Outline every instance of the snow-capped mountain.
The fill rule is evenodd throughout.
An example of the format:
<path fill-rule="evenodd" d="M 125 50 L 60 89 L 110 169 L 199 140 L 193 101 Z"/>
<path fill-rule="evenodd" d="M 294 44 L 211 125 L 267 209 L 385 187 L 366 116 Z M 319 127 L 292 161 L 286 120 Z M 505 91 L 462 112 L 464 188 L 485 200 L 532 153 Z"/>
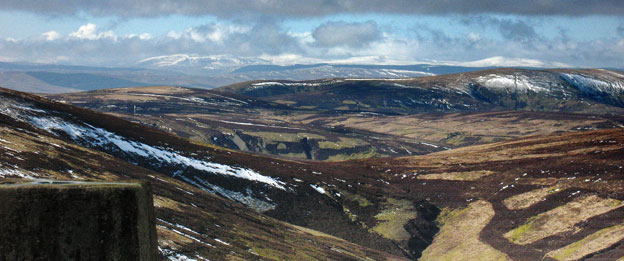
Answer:
<path fill-rule="evenodd" d="M 249 65 L 262 64 L 266 64 L 270 61 L 257 58 L 244 58 L 227 55 L 202 56 L 186 54 L 176 54 L 170 55 L 152 57 L 141 60 L 136 64 L 141 67 L 160 69 L 181 70 L 182 70 L 200 73 L 207 73 L 228 72 L 237 68 Z"/>
<path fill-rule="evenodd" d="M 379 58 L 375 59 L 368 57 L 360 59 L 354 58 L 350 59 L 322 61 L 317 59 L 299 58 L 285 60 L 278 57 L 236 57 L 227 55 L 202 56 L 186 54 L 174 54 L 147 58 L 138 62 L 137 66 L 146 68 L 171 70 L 191 74 L 213 76 L 215 80 L 223 85 L 239 81 L 279 79 L 286 80 L 309 80 L 325 78 L 406 78 L 466 72 L 484 69 L 510 66 L 532 68 L 557 67 L 570 67 L 569 65 L 558 63 L 549 63 L 536 60 L 499 57 L 495 57 L 471 62 L 450 62 L 434 61 L 418 62 L 392 61 L 378 62 Z"/>

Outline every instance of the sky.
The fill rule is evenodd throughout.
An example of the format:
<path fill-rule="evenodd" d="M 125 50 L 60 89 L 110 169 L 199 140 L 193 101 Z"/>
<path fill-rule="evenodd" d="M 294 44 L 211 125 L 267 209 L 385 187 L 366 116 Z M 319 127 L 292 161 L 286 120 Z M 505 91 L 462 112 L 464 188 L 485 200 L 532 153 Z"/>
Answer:
<path fill-rule="evenodd" d="M 385 64 L 413 64 L 422 63 L 463 64 L 486 59 L 477 65 L 488 61 L 494 65 L 531 65 L 549 67 L 589 67 L 624 68 L 624 3 L 620 0 L 531 0 L 521 1 L 499 0 L 358 0 L 263 0 L 187 1 L 165 0 L 55 0 L 39 1 L 3 0 L 0 4 L 0 61 L 46 63 L 115 67 L 119 66 L 132 67 L 151 57 L 184 54 L 201 57 L 211 56 L 231 58 L 258 59 L 276 64 L 314 63 L 323 62 Z"/>

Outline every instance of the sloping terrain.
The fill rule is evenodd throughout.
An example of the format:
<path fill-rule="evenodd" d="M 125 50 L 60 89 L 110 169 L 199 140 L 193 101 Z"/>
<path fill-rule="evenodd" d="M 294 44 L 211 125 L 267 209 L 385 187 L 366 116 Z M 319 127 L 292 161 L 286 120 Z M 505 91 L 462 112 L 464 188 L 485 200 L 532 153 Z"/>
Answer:
<path fill-rule="evenodd" d="M 344 212 L 342 205 L 330 194 L 325 193 L 321 186 L 331 180 L 341 180 L 314 170 L 313 163 L 278 160 L 251 154 L 237 152 L 215 147 L 192 143 L 185 139 L 110 116 L 63 104 L 51 102 L 42 98 L 6 90 L 3 94 L 0 110 L 11 121 L 32 126 L 48 133 L 75 143 L 82 146 L 103 152 L 136 165 L 158 172 L 185 182 L 205 191 L 239 203 L 257 211 L 293 224 L 323 231 L 357 243 L 396 255 L 410 255 L 407 246 L 383 237 L 352 221 L 350 215 Z M 364 216 L 373 215 L 383 207 L 380 200 L 373 199 L 367 203 L 367 211 Z M 357 191 L 361 185 L 351 181 L 349 186 Z M 365 188 L 366 193 L 375 193 L 381 188 Z"/>
<path fill-rule="evenodd" d="M 344 115 L 314 115 L 310 114 L 293 117 L 292 121 L 300 124 L 311 123 L 319 125 L 379 132 L 399 136 L 452 148 L 478 144 L 482 144 L 511 139 L 531 135 L 546 135 L 554 133 L 624 127 L 624 117 L 617 115 L 599 115 L 550 112 L 500 111 L 481 113 L 428 113 L 409 115 L 395 116 L 354 114 Z"/>
<path fill-rule="evenodd" d="M 252 208 L 261 213 L 233 214 L 227 218 L 243 215 L 265 215 L 293 224 L 318 230 L 381 251 L 410 258 L 437 259 L 442 255 L 455 259 L 529 259 L 582 257 L 616 259 L 624 256 L 623 242 L 618 233 L 624 217 L 624 132 L 622 128 L 541 135 L 438 152 L 420 156 L 360 160 L 340 162 L 289 161 L 199 144 L 141 125 L 64 104 L 54 103 L 35 96 L 4 91 L 0 108 L 7 124 L 70 143 L 75 143 L 131 163 L 123 165 L 145 168 L 165 175 L 148 174 L 171 182 L 192 195 L 168 185 L 171 192 L 185 197 L 172 204 L 167 198 L 156 199 L 157 205 L 183 209 L 182 214 L 169 216 L 159 225 L 174 229 L 169 235 L 184 234 L 196 237 L 197 251 L 206 251 L 214 246 L 234 245 L 237 239 L 225 233 L 204 234 L 199 227 L 182 225 L 178 220 L 194 219 L 188 206 L 201 206 L 192 199 L 199 193 L 214 194 L 242 204 L 249 208 L 233 208 L 247 211 Z M 14 175 L 33 172 L 50 157 L 36 157 L 42 159 L 15 169 L 24 169 L 31 172 L 2 171 Z M 6 153 L 9 166 L 17 165 L 22 157 L 9 149 Z M 230 211 L 229 207 L 239 205 L 223 201 L 222 207 L 215 207 L 217 213 Z M 279 250 L 277 257 L 293 257 L 292 250 Z M 275 248 L 259 247 L 254 253 L 274 253 Z M 73 173 L 61 168 L 47 167 L 63 173 Z M 331 252 L 328 256 L 342 259 Z M 199 238 L 200 234 L 211 236 Z"/>
<path fill-rule="evenodd" d="M 310 82 L 265 82 L 251 83 L 251 87 L 244 89 L 249 83 L 221 88 L 263 97 L 255 98 L 230 93 L 165 86 L 103 90 L 47 96 L 56 100 L 108 113 L 163 130 L 192 140 L 237 150 L 265 153 L 291 159 L 307 159 L 332 161 L 376 157 L 392 157 L 424 154 L 445 149 L 505 140 L 530 135 L 618 127 L 623 125 L 624 118 L 616 115 L 604 115 L 605 112 L 621 110 L 617 106 L 604 103 L 592 104 L 582 101 L 589 98 L 564 81 L 564 75 L 590 75 L 603 77 L 603 83 L 614 88 L 599 87 L 607 93 L 617 94 L 622 83 L 616 71 L 535 71 L 506 69 L 445 76 L 401 80 L 413 85 L 400 87 L 395 86 L 399 80 L 369 80 L 365 81 L 329 80 Z M 382 102 L 385 96 L 374 95 L 380 92 L 361 86 L 375 85 L 380 88 L 393 87 L 383 92 L 398 99 L 408 97 L 402 94 L 423 88 L 429 91 L 441 91 L 440 97 L 451 98 L 460 93 L 485 112 L 474 112 L 466 107 L 454 113 L 419 113 L 408 115 L 396 115 L 403 112 L 438 111 L 439 106 L 432 104 L 427 95 L 416 97 L 425 103 L 418 105 L 386 106 L 382 111 L 389 114 L 366 112 L 379 111 L 380 107 L 358 107 L 355 96 Z M 542 107 L 527 103 L 525 107 L 501 106 L 466 90 L 481 81 L 480 92 L 506 90 L 494 96 L 503 100 L 513 90 L 543 101 L 562 102 L 561 107 Z M 292 100 L 274 100 L 275 96 L 264 96 L 254 92 L 274 91 L 278 84 L 277 92 L 283 91 L 305 100 L 322 104 L 321 109 L 316 106 L 301 106 Z M 329 108 L 333 99 L 344 99 L 345 95 L 338 95 L 335 91 L 352 93 L 339 103 L 350 108 Z M 574 111 L 572 107 L 599 114 L 581 114 L 557 111 Z M 508 86 L 511 76 L 521 79 L 516 87 Z M 617 100 L 617 96 L 603 96 L 602 100 Z M 556 96 L 557 92 L 566 94 L 563 98 Z M 575 99 L 581 103 L 570 102 Z"/>
<path fill-rule="evenodd" d="M 288 120 L 289 116 L 302 114 L 301 110 L 278 104 L 239 95 L 212 91 L 177 87 L 160 86 L 158 87 L 127 88 L 54 95 L 47 96 L 56 100 L 104 112 L 112 113 L 117 116 L 158 128 L 198 142 L 211 144 L 232 149 L 272 154 L 291 159 L 340 160 L 371 157 L 416 155 L 442 150 L 440 148 L 392 135 L 377 133 L 373 130 L 365 131 L 308 124 L 299 124 Z"/>
<path fill-rule="evenodd" d="M 451 259 L 507 259 L 522 260 L 583 258 L 614 259 L 624 256 L 624 238 L 618 234 L 624 215 L 624 128 L 543 136 L 537 136 L 511 141 L 468 147 L 421 156 L 392 159 L 383 159 L 337 163 L 355 172 L 361 172 L 372 169 L 382 173 L 378 181 L 401 187 L 393 194 L 404 195 L 409 199 L 424 199 L 442 209 L 437 221 L 441 228 L 432 245 L 423 254 L 425 259 L 436 259 L 445 254 Z M 483 173 L 475 176 L 475 172 Z"/>
<path fill-rule="evenodd" d="M 599 114 L 620 113 L 624 112 L 624 72 L 601 70 L 533 70 L 511 69 L 495 69 L 482 71 L 416 78 L 367 80 L 363 79 L 332 79 L 300 82 L 292 81 L 254 81 L 235 84 L 219 88 L 220 91 L 236 93 L 279 103 L 287 104 L 296 108 L 312 108 L 324 110 L 363 111 L 386 113 L 410 114 L 426 112 L 480 112 L 498 110 L 553 111 Z"/>
<path fill-rule="evenodd" d="M 200 150 L 197 154 L 216 153 L 215 149 L 191 144 L 180 139 L 121 120 L 65 105 L 55 104 L 38 97 L 6 90 L 2 90 L 0 109 L 0 178 L 37 178 L 67 180 L 102 180 L 147 179 L 152 183 L 158 224 L 159 246 L 162 255 L 175 260 L 196 259 L 260 259 L 272 259 L 279 260 L 291 258 L 304 259 L 401 259 L 380 251 L 369 249 L 323 233 L 278 221 L 244 206 L 240 203 L 260 209 L 267 206 L 272 207 L 271 203 L 257 204 L 253 197 L 253 186 L 264 188 L 270 187 L 288 194 L 309 193 L 307 199 L 324 197 L 310 186 L 301 183 L 301 188 L 258 173 L 252 170 L 213 162 L 214 158 L 209 161 L 207 155 L 203 155 L 204 161 L 194 161 L 192 156 L 180 155 L 189 152 L 174 151 L 141 142 L 150 140 L 161 145 L 181 148 L 185 145 Z M 237 183 L 243 192 L 233 192 L 217 186 L 210 187 L 204 178 L 210 175 Z M 195 173 L 203 177 L 182 173 L 172 174 L 167 168 L 175 163 L 181 171 Z M 270 201 L 273 194 L 268 192 L 260 199 Z M 106 131 L 119 125 L 125 126 L 113 132 Z M 171 175 L 190 182 L 184 182 L 170 177 Z M 191 164 L 185 169 L 179 165 L 184 163 Z M 142 136 L 133 138 L 131 133 Z M 322 203 L 316 207 L 326 207 Z M 228 161 L 223 157 L 219 161 Z"/>

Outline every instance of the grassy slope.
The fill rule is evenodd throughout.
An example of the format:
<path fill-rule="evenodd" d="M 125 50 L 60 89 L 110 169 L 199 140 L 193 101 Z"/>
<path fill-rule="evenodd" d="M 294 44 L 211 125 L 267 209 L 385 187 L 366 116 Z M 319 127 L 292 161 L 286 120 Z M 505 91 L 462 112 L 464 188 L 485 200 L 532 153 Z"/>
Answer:
<path fill-rule="evenodd" d="M 624 199 L 623 191 L 624 131 L 620 129 L 605 130 L 531 137 L 510 141 L 469 147 L 422 156 L 392 159 L 363 160 L 333 163 L 284 161 L 242 153 L 222 154 L 216 149 L 207 151 L 216 161 L 243 164 L 263 173 L 271 173 L 285 180 L 297 179 L 314 182 L 326 190 L 325 196 L 337 203 L 353 222 L 367 228 L 372 228 L 386 221 L 374 219 L 377 215 L 384 212 L 383 203 L 393 200 L 407 200 L 413 202 L 418 213 L 425 213 L 421 199 L 433 203 L 441 208 L 464 209 L 472 202 L 482 200 L 491 204 L 495 214 L 478 235 L 479 242 L 486 244 L 514 259 L 538 259 L 544 257 L 545 253 L 567 246 L 603 229 L 620 224 L 624 214 L 621 207 L 576 223 L 574 232 L 560 231 L 527 245 L 517 245 L 504 238 L 504 234 L 522 225 L 531 218 L 585 196 L 595 196 L 600 198 L 620 200 Z M 505 205 L 504 200 L 532 190 L 561 185 L 566 187 L 557 193 L 547 194 L 543 201 L 521 210 L 510 210 Z M 280 219 L 336 233 L 342 223 L 328 224 L 327 220 L 301 219 L 287 207 L 268 213 Z M 488 171 L 494 173 L 471 181 L 435 179 L 420 180 L 419 175 L 454 173 L 472 173 L 476 171 Z M 168 136 L 163 133 L 150 131 L 147 140 L 152 141 L 162 138 L 168 143 L 194 148 L 198 146 Z M 593 255 L 616 257 L 622 257 L 622 247 L 617 244 Z M 137 135 L 139 125 L 121 130 L 131 135 Z M 112 124 L 103 119 L 92 119 L 100 125 Z M 305 204 L 309 199 L 296 199 L 292 204 Z M 414 236 L 405 242 L 398 242 L 409 245 L 414 241 Z M 345 190 L 344 197 L 334 194 Z M 279 169 L 271 166 L 280 163 Z M 353 237 L 349 240 L 365 240 Z M 314 209 L 302 209 L 309 212 Z"/>
<path fill-rule="evenodd" d="M 600 230 L 621 224 L 624 214 L 624 207 L 615 203 L 624 200 L 624 128 L 531 137 L 517 140 L 462 148 L 423 156 L 392 159 L 383 159 L 340 163 L 356 172 L 366 169 L 374 169 L 384 173 L 382 180 L 400 188 L 395 193 L 414 199 L 424 198 L 442 208 L 463 209 L 479 199 L 492 205 L 495 215 L 492 219 L 475 238 L 516 259 L 541 259 L 547 253 L 578 241 Z M 551 216 L 555 219 L 544 219 L 544 228 L 548 236 L 541 236 L 542 231 L 524 231 L 527 238 L 534 238 L 527 244 L 519 245 L 503 235 L 544 215 Z M 506 208 L 505 200 L 526 192 L 557 186 L 561 189 L 552 193 L 541 193 L 539 201 L 525 208 Z M 473 181 L 448 180 L 446 175 L 439 175 L 440 179 L 419 179 L 419 176 L 450 173 L 469 173 L 478 170 L 495 172 Z M 613 256 L 623 256 L 624 251 L 621 239 L 605 251 Z M 549 215 L 549 211 L 556 212 L 568 203 L 566 215 Z M 567 220 L 569 215 L 576 216 L 580 220 Z M 589 202 L 583 201 L 587 196 L 596 200 Z M 580 205 L 568 204 L 581 201 Z M 585 254 L 600 250 L 597 248 Z"/>
<path fill-rule="evenodd" d="M 363 259 L 367 257 L 378 259 L 400 259 L 379 251 L 359 246 L 323 233 L 291 225 L 252 211 L 237 204 L 205 192 L 190 185 L 115 158 L 107 154 L 80 147 L 71 142 L 61 139 L 25 124 L 20 123 L 0 115 L 0 129 L 3 138 L 0 148 L 0 169 L 4 170 L 2 177 L 17 177 L 21 173 L 29 176 L 64 180 L 104 180 L 111 181 L 129 179 L 138 179 L 149 180 L 154 188 L 156 212 L 158 220 L 159 243 L 166 254 L 170 250 L 191 257 L 197 255 L 212 259 L 230 258 L 255 259 L 260 258 L 281 260 L 295 257 L 301 259 Z M 73 112 L 76 117 L 92 118 L 92 122 L 108 125 L 121 124 L 113 118 L 100 115 L 92 115 L 87 111 L 63 105 L 50 104 L 34 96 L 12 93 L 30 100 L 40 100 L 44 105 Z M 140 130 L 143 139 L 155 141 L 149 137 L 160 137 L 159 142 L 178 143 L 185 144 L 184 140 L 170 137 L 162 133 L 131 124 L 124 129 L 129 133 Z M 186 144 L 190 147 L 201 148 L 196 145 Z M 203 146 L 203 150 L 215 150 Z"/>

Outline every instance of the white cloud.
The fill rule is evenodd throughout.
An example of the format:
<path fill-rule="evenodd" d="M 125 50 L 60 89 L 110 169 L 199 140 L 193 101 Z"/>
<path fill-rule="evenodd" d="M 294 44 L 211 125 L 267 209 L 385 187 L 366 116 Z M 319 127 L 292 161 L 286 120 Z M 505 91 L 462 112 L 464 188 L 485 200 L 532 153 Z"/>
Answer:
<path fill-rule="evenodd" d="M 141 40 L 149 40 L 153 38 L 154 37 L 150 34 L 148 33 L 144 33 L 142 34 L 131 34 L 126 36 L 126 38 L 132 39 L 133 38 L 137 38 Z"/>
<path fill-rule="evenodd" d="M 75 32 L 70 33 L 69 36 L 81 39 L 88 39 L 92 40 L 97 38 L 97 35 L 95 34 L 97 27 L 95 24 L 89 23 L 87 24 L 79 27 L 79 29 Z"/>
<path fill-rule="evenodd" d="M 86 40 L 96 40 L 100 39 L 107 38 L 115 40 L 117 39 L 117 36 L 111 31 L 100 32 L 98 33 L 97 29 L 97 25 L 96 25 L 92 23 L 88 23 L 88 24 L 80 26 L 78 30 L 69 34 L 69 37 Z"/>
<path fill-rule="evenodd" d="M 48 42 L 49 41 L 53 41 L 57 40 L 61 38 L 61 36 L 58 32 L 54 31 L 49 31 L 42 34 Z"/>
<path fill-rule="evenodd" d="M 467 39 L 472 42 L 477 42 L 481 40 L 481 36 L 477 33 L 471 32 L 467 35 Z"/>
<path fill-rule="evenodd" d="M 178 54 L 194 54 L 200 57 L 224 55 L 235 58 L 260 58 L 279 65 L 321 63 L 411 64 L 427 61 L 477 61 L 481 64 L 538 65 L 541 61 L 548 66 L 554 61 L 581 66 L 608 67 L 621 67 L 624 50 L 624 41 L 621 37 L 590 41 L 572 40 L 563 36 L 548 38 L 529 46 L 517 42 L 493 39 L 479 32 L 454 35 L 424 27 L 416 27 L 410 36 L 401 31 L 393 33 L 392 28 L 378 26 L 369 22 L 359 23 L 331 22 L 319 25 L 316 30 L 300 32 L 287 31 L 279 24 L 270 22 L 240 24 L 224 21 L 156 35 L 136 33 L 118 36 L 112 31 L 102 31 L 93 23 L 84 24 L 74 32 L 64 35 L 52 30 L 33 37 L 22 39 L 5 38 L 0 40 L 0 51 L 3 55 L 2 59 L 16 61 L 49 61 L 88 65 L 107 66 L 135 66 L 137 62 L 145 58 Z M 343 39 L 341 33 L 353 35 Z M 497 59 L 481 60 L 490 56 Z"/>
<path fill-rule="evenodd" d="M 181 39 L 179 38 L 189 39 L 195 42 L 199 43 L 203 43 L 209 41 L 215 43 L 222 44 L 232 36 L 239 34 L 244 34 L 249 32 L 250 28 L 246 26 L 239 25 L 235 25 L 219 23 L 213 23 L 211 24 L 203 25 L 201 26 L 188 28 L 181 32 L 171 31 L 167 32 L 167 37 L 175 39 Z"/>

